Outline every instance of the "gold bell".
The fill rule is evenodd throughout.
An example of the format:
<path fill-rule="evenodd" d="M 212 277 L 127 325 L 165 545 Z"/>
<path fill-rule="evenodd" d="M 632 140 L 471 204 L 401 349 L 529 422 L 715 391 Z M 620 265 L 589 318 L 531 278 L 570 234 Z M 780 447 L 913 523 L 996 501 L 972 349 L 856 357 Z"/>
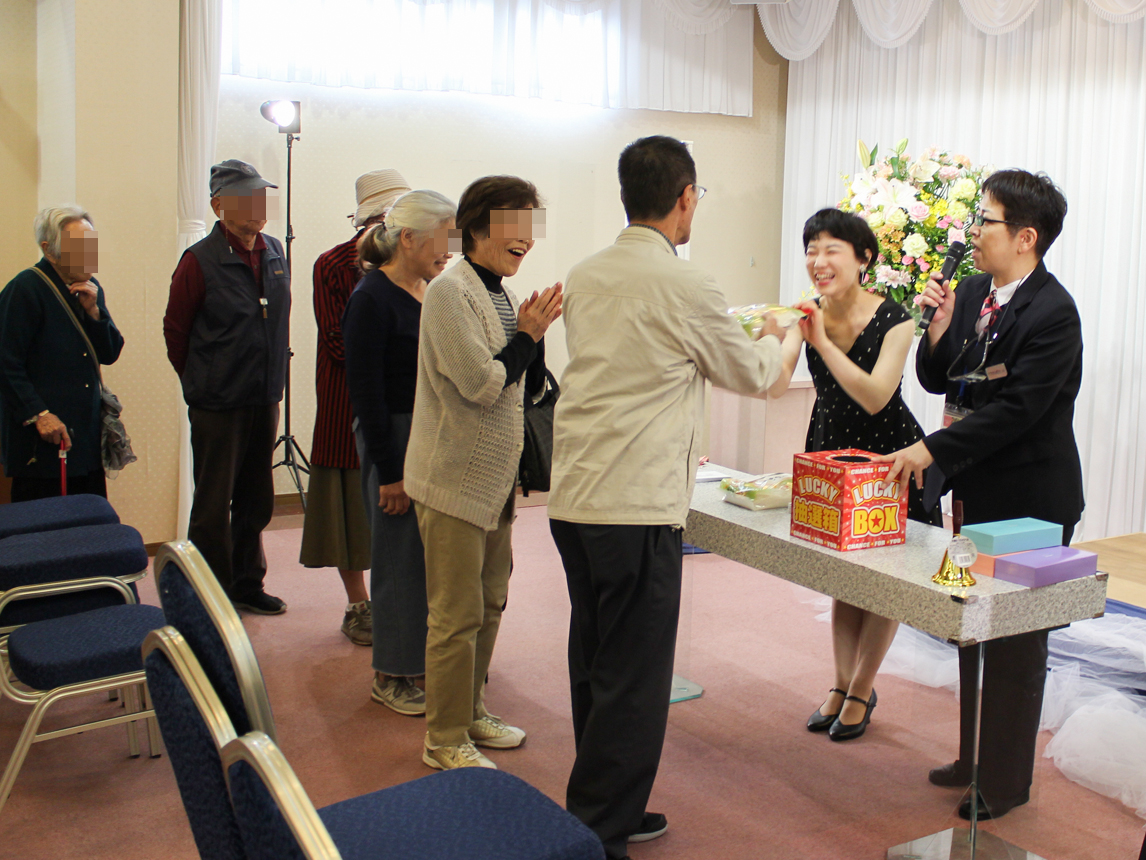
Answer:
<path fill-rule="evenodd" d="M 968 569 L 956 566 L 950 558 L 949 553 L 945 551 L 945 555 L 938 571 L 932 578 L 933 582 L 942 586 L 963 588 L 974 586 L 977 582 L 971 575 Z"/>

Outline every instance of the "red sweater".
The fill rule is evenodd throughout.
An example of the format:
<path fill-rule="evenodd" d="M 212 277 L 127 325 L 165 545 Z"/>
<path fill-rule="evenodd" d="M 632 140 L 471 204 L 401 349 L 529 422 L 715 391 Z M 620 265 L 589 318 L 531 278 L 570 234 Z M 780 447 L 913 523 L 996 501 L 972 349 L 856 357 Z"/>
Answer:
<path fill-rule="evenodd" d="M 347 386 L 341 321 L 348 299 L 361 277 L 356 261 L 357 235 L 349 241 L 336 246 L 318 257 L 314 266 L 314 306 L 318 332 L 316 367 L 317 410 L 310 459 L 312 463 L 325 467 L 355 469 L 360 467 L 353 434 L 351 404 Z"/>

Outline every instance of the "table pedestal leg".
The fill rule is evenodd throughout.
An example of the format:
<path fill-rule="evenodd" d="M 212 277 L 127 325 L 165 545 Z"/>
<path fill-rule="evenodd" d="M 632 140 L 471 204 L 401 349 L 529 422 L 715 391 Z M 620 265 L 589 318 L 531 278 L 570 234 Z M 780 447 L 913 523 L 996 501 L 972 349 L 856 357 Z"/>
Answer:
<path fill-rule="evenodd" d="M 980 736 L 985 643 L 980 642 L 977 647 L 977 678 L 973 724 L 972 778 L 968 796 L 972 798 L 970 827 L 951 828 L 888 849 L 887 860 L 1045 860 L 1041 856 L 1020 848 L 991 833 L 978 831 L 978 805 L 974 800 L 978 795 Z"/>
<path fill-rule="evenodd" d="M 694 554 L 685 553 L 682 560 L 682 575 L 681 600 L 674 668 L 679 672 L 690 673 L 692 602 L 693 562 Z M 703 687 L 697 683 L 688 680 L 683 676 L 674 672 L 670 697 L 670 704 L 697 698 L 703 694 Z"/>

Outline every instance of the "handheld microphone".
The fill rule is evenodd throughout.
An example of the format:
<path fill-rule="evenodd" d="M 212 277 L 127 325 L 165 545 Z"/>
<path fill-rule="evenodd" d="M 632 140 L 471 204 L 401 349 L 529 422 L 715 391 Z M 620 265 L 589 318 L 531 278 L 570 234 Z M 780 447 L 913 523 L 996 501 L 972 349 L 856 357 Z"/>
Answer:
<path fill-rule="evenodd" d="M 965 256 L 967 248 L 964 242 L 955 241 L 950 244 L 941 271 L 941 283 L 947 282 L 952 277 Z M 918 327 L 924 331 L 928 329 L 936 312 L 937 308 L 929 305 L 924 310 Z"/>

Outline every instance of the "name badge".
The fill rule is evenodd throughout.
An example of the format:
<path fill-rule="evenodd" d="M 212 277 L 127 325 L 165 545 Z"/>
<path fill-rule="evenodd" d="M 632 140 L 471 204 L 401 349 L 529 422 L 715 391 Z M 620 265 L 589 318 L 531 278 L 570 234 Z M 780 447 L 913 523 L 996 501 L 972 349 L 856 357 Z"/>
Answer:
<path fill-rule="evenodd" d="M 974 410 L 950 404 L 946 404 L 944 410 L 943 427 L 946 428 L 972 414 Z"/>
<path fill-rule="evenodd" d="M 989 381 L 990 380 L 995 380 L 1006 377 L 1008 374 L 1005 364 L 1002 363 L 990 366 L 985 368 L 985 373 Z"/>

